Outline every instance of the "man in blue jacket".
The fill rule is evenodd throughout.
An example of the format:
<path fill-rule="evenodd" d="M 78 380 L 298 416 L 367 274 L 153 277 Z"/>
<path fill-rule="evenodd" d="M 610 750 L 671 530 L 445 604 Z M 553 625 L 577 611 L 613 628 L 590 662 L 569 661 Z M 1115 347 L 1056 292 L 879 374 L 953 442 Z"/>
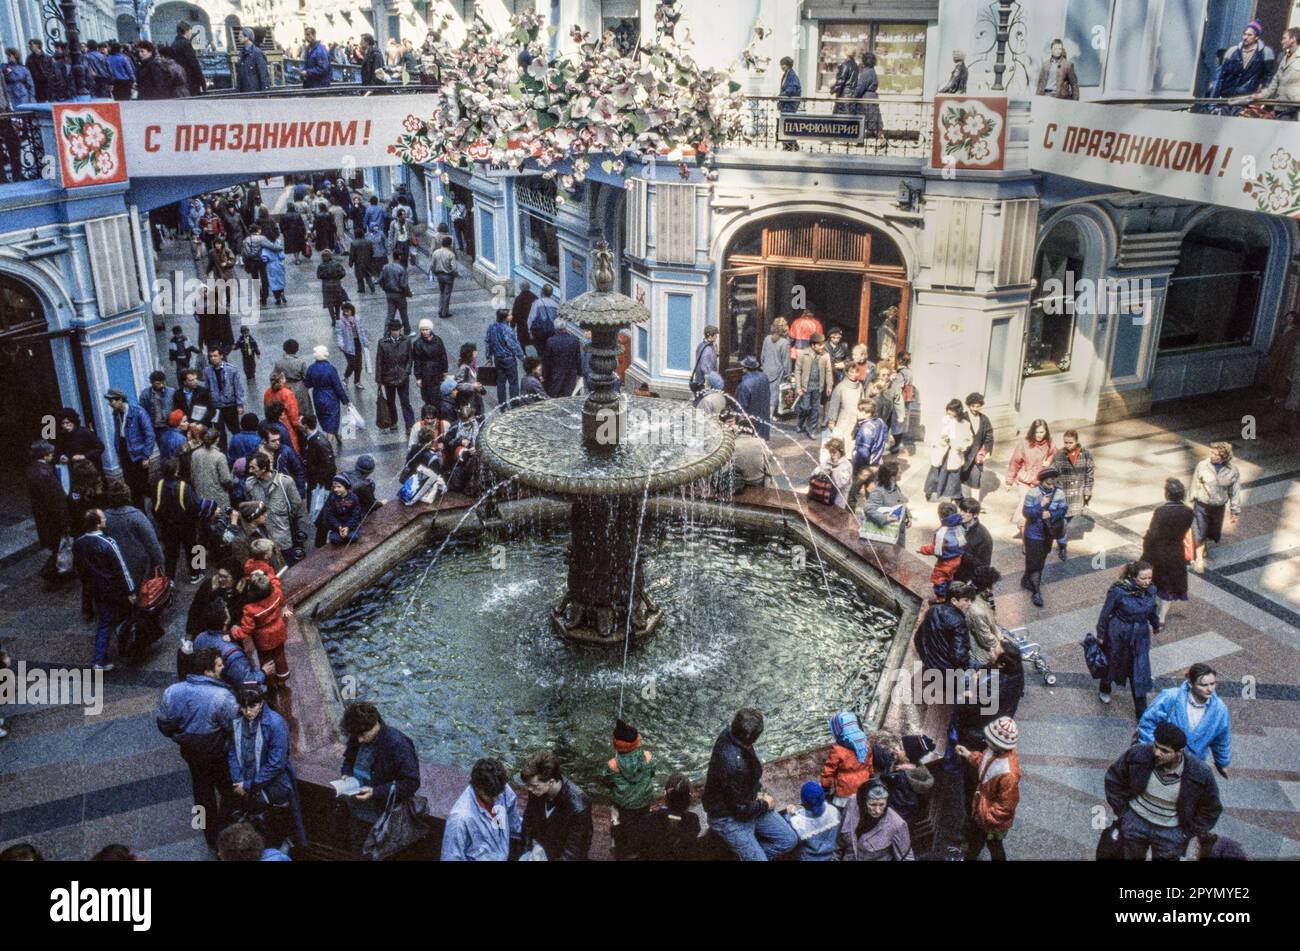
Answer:
<path fill-rule="evenodd" d="M 516 795 L 508 783 L 509 775 L 505 766 L 496 758 L 482 758 L 472 766 L 469 784 L 448 813 L 443 835 L 441 861 L 505 861 L 509 860 L 512 841 L 519 839 L 522 828 L 522 819 L 518 808 Z"/>
<path fill-rule="evenodd" d="M 91 86 L 90 93 L 93 99 L 111 99 L 113 78 L 106 51 L 102 49 L 100 43 L 95 40 L 88 40 L 84 43 L 86 48 L 83 58 L 87 72 L 87 78 Z"/>
<path fill-rule="evenodd" d="M 485 353 L 495 364 L 497 371 L 497 397 L 498 405 L 505 407 L 508 399 L 513 400 L 519 396 L 519 363 L 526 357 L 511 322 L 511 313 L 509 309 L 500 308 L 496 310 L 496 321 L 488 327 L 485 338 Z"/>
<path fill-rule="evenodd" d="M 260 687 L 265 684 L 267 671 L 274 669 L 274 660 L 269 660 L 260 668 L 254 665 L 238 643 L 231 640 L 229 634 L 231 623 L 229 611 L 224 600 L 216 599 L 209 604 L 203 618 L 205 629 L 194 638 L 191 657 L 206 649 L 217 649 L 222 659 L 222 679 L 232 690 L 237 691 L 247 687 Z"/>
<path fill-rule="evenodd" d="M 771 794 L 761 790 L 762 764 L 753 747 L 764 729 L 762 711 L 745 707 L 735 714 L 731 726 L 720 735 L 715 743 L 708 768 L 702 802 L 710 828 L 741 861 L 769 861 L 792 851 L 798 846 L 798 837 L 791 827 L 774 809 L 775 802 Z"/>
<path fill-rule="evenodd" d="M 210 394 L 216 415 L 213 425 L 221 431 L 224 446 L 227 431 L 231 437 L 240 432 L 240 418 L 243 413 L 247 395 L 243 375 L 239 370 L 225 360 L 222 350 L 218 347 L 210 347 L 208 354 L 208 365 L 204 368 L 205 384 Z"/>
<path fill-rule="evenodd" d="M 1107 800 L 1118 820 L 1126 861 L 1144 861 L 1149 848 L 1154 861 L 1176 861 L 1184 854 L 1191 837 L 1208 834 L 1214 827 L 1222 811 L 1216 780 L 1209 767 L 1199 759 L 1185 755 L 1186 737 L 1181 729 L 1168 721 L 1155 726 L 1152 743 L 1134 744 L 1109 767 L 1104 783 Z"/>
<path fill-rule="evenodd" d="M 142 406 L 129 404 L 125 393 L 114 388 L 106 391 L 105 396 L 111 408 L 115 433 L 115 448 L 124 479 L 131 491 L 133 504 L 144 512 L 149 480 L 149 463 L 156 447 L 154 427 L 148 412 Z"/>
<path fill-rule="evenodd" d="M 223 664 L 219 651 L 213 647 L 195 652 L 193 666 L 201 673 L 191 673 L 182 681 L 165 689 L 156 714 L 157 725 L 161 733 L 176 742 L 191 773 L 194 804 L 199 807 L 205 836 L 210 848 L 215 848 L 229 788 L 229 769 L 227 750 L 232 724 L 240 712 L 235 695 L 221 679 Z"/>
<path fill-rule="evenodd" d="M 327 88 L 331 82 L 331 68 L 329 50 L 317 37 L 316 30 L 312 27 L 306 27 L 304 31 L 305 47 L 302 75 L 302 88 Z"/>
<path fill-rule="evenodd" d="M 1212 750 L 1215 767 L 1221 776 L 1227 778 L 1226 767 L 1230 765 L 1232 738 L 1229 712 L 1225 703 L 1216 695 L 1217 679 L 1216 671 L 1207 663 L 1195 663 L 1188 669 L 1185 680 L 1181 685 L 1162 691 L 1141 717 L 1138 728 L 1138 742 L 1151 743 L 1156 727 L 1162 723 L 1172 723 L 1185 733 L 1187 740 L 1186 752 L 1200 759 L 1207 761 Z"/>
<path fill-rule="evenodd" d="M 770 438 L 770 414 L 771 410 L 770 383 L 766 375 L 762 371 L 756 357 L 751 354 L 742 358 L 741 365 L 745 372 L 736 387 L 734 397 L 758 436 L 766 441 Z"/>
<path fill-rule="evenodd" d="M 243 688 L 238 693 L 239 714 L 232 723 L 232 740 L 228 754 L 228 763 L 235 806 L 242 811 L 263 814 L 275 807 L 286 807 L 294 820 L 294 840 L 300 844 L 305 841 L 300 812 L 296 807 L 295 780 L 289 754 L 289 730 L 284 717 L 265 705 L 262 693 L 258 688 Z"/>
<path fill-rule="evenodd" d="M 240 92 L 260 91 L 272 88 L 267 61 L 264 54 L 256 45 L 256 34 L 252 28 L 244 28 L 240 35 L 241 51 L 236 68 L 235 91 Z"/>
<path fill-rule="evenodd" d="M 125 617 L 135 599 L 135 586 L 125 560 L 115 541 L 104 534 L 105 515 L 101 509 L 92 509 L 86 513 L 82 527 L 83 533 L 73 544 L 74 565 L 88 596 L 86 600 L 92 605 L 98 622 L 94 652 L 94 669 L 108 671 L 114 667 L 107 662 L 111 634 L 116 625 Z"/>

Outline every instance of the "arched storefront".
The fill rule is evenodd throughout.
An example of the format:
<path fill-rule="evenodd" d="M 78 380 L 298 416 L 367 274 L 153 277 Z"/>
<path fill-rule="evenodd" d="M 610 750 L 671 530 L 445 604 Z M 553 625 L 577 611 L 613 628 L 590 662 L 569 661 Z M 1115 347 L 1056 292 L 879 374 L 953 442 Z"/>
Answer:
<path fill-rule="evenodd" d="M 722 274 L 720 320 L 720 353 L 723 372 L 729 386 L 741 375 L 740 362 L 747 355 L 758 356 L 772 320 L 783 316 L 789 321 L 806 312 L 816 316 L 825 329 L 840 327 L 848 344 L 866 343 L 871 360 L 889 358 L 905 347 L 911 288 L 902 251 L 890 236 L 864 224 L 836 216 L 804 213 L 767 218 L 743 227 L 728 245 Z"/>
<path fill-rule="evenodd" d="M 49 332 L 44 307 L 38 294 L 24 282 L 7 274 L 0 273 L 0 405 L 5 409 L 0 415 L 0 467 L 20 470 L 27 460 L 30 443 L 43 435 L 43 423 L 64 405 L 54 359 L 53 339 L 67 334 Z"/>

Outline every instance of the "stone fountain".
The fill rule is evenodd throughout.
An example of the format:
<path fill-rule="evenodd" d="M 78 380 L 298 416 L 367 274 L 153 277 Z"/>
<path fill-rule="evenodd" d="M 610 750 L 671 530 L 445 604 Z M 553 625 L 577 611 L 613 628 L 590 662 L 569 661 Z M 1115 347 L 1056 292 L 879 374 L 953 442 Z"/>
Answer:
<path fill-rule="evenodd" d="M 634 640 L 652 634 L 663 613 L 644 591 L 638 545 L 648 497 L 707 478 L 728 463 L 735 438 L 716 418 L 684 402 L 622 395 L 615 387 L 619 331 L 649 320 L 650 313 L 641 303 L 610 290 L 614 281 L 613 254 L 602 240 L 593 252 L 595 289 L 561 305 L 561 318 L 590 332 L 590 391 L 587 396 L 552 399 L 500 413 L 485 425 L 478 439 L 483 462 L 500 478 L 513 478 L 517 485 L 570 502 L 570 537 L 567 590 L 551 611 L 552 626 L 560 635 L 587 644 L 621 644 L 628 635 Z"/>

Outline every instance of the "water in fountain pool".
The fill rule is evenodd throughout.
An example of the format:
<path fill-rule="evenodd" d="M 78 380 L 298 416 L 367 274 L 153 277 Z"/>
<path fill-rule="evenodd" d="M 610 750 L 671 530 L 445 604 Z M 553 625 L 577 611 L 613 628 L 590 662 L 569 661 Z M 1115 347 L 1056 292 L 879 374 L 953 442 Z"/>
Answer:
<path fill-rule="evenodd" d="M 400 565 L 319 626 L 337 676 L 352 678 L 357 698 L 377 702 L 386 720 L 411 735 L 424 760 L 467 769 L 480 755 L 500 756 L 513 771 L 531 751 L 547 746 L 556 750 L 569 774 L 591 791 L 599 791 L 621 687 L 625 686 L 624 714 L 656 752 L 660 782 L 675 768 L 702 778 L 715 739 L 738 707 L 762 708 L 768 725 L 757 749 L 768 760 L 827 743 L 827 719 L 838 710 L 869 698 L 883 667 L 898 619 L 875 605 L 851 582 L 831 572 L 828 591 L 815 565 L 793 568 L 791 544 L 772 535 L 734 528 L 724 522 L 665 516 L 647 523 L 641 552 L 648 592 L 666 614 L 657 634 L 630 649 L 625 681 L 620 648 L 595 649 L 566 642 L 551 631 L 549 611 L 566 586 L 564 525 L 529 526 L 528 533 L 494 534 L 448 544 L 434 570 L 424 576 L 436 545 Z"/>

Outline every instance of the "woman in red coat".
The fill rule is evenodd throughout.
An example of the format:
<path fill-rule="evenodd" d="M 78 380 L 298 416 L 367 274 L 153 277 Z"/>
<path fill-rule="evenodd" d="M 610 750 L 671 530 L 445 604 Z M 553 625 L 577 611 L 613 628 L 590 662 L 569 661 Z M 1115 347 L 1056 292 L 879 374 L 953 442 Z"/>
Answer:
<path fill-rule="evenodd" d="M 270 379 L 271 385 L 264 393 L 263 400 L 264 408 L 274 401 L 279 400 L 285 407 L 283 420 L 289 432 L 292 449 L 301 455 L 299 425 L 300 409 L 296 395 L 287 385 L 285 374 L 281 371 L 273 371 Z"/>
<path fill-rule="evenodd" d="M 1009 489 L 1015 489 L 1018 494 L 1018 503 L 1011 518 L 1019 530 L 1023 529 L 1025 521 L 1023 510 L 1024 498 L 1029 489 L 1037 486 L 1037 472 L 1048 467 L 1055 450 L 1048 425 L 1044 419 L 1036 419 L 1029 427 L 1024 438 L 1019 441 L 1009 462 L 1005 485 Z"/>
<path fill-rule="evenodd" d="M 249 640 L 256 646 L 260 662 L 274 660 L 277 682 L 281 685 L 287 683 L 289 675 L 285 650 L 287 638 L 286 618 L 293 615 L 283 599 L 280 580 L 268 563 L 250 557 L 244 564 L 245 579 L 242 583 L 245 602 L 239 624 L 231 630 L 231 638 L 242 642 L 247 653 Z"/>

